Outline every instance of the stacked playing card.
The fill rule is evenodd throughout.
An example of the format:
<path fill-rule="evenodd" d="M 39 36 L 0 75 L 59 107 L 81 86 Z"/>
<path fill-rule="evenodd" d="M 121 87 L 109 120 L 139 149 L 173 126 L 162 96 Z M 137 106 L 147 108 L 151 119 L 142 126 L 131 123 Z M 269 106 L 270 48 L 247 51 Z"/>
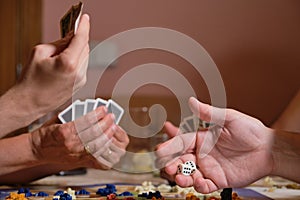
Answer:
<path fill-rule="evenodd" d="M 188 176 L 194 174 L 197 168 L 196 167 L 195 163 L 192 161 L 188 161 L 183 164 L 179 164 L 178 167 L 177 173 L 178 173 Z"/>
<path fill-rule="evenodd" d="M 79 2 L 78 5 L 73 5 L 68 11 L 61 19 L 60 23 L 61 35 L 63 39 L 69 32 L 74 31 L 74 35 L 76 33 L 77 29 L 81 14 L 82 14 L 82 9 L 83 5 L 82 2 Z"/>
<path fill-rule="evenodd" d="M 99 98 L 95 99 L 87 99 L 84 101 L 77 100 L 75 101 L 69 106 L 66 109 L 59 113 L 58 117 L 62 123 L 66 123 L 72 121 L 73 121 L 90 112 L 101 106 L 106 106 L 108 111 L 108 113 L 113 113 L 115 116 L 115 122 L 117 125 L 120 121 L 124 113 L 124 109 L 114 101 L 112 99 L 106 100 Z"/>
<path fill-rule="evenodd" d="M 200 119 L 194 115 L 191 116 L 189 116 L 183 119 L 183 121 L 181 122 L 179 127 L 181 132 L 183 133 L 194 132 L 200 130 L 206 129 L 214 124 L 207 122 L 206 122 Z"/>

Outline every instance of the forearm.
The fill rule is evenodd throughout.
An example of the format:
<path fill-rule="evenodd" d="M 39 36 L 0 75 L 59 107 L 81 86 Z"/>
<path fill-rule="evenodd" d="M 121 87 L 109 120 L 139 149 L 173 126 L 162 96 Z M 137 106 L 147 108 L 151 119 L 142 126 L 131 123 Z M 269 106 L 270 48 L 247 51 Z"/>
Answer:
<path fill-rule="evenodd" d="M 10 138 L 1 139 L 0 142 L 1 151 L 0 152 L 0 176 L 3 175 L 8 174 L 27 168 L 43 164 L 43 162 L 38 159 L 37 158 L 32 150 L 31 146 L 31 137 L 29 133 L 25 134 L 24 134 Z"/>
<path fill-rule="evenodd" d="M 39 118 L 45 114 L 45 111 L 35 105 L 34 104 L 29 94 L 18 85 L 16 85 L 0 97 L 0 111 L 1 109 L 0 116 L 1 120 L 0 127 L 0 138 L 2 138 L 11 132 L 16 130 L 27 126 L 35 120 Z"/>
<path fill-rule="evenodd" d="M 287 132 L 283 131 L 273 130 L 274 138 L 274 142 L 272 152 L 273 152 L 274 164 L 273 174 L 298 182 L 300 182 L 300 134 L 298 133 Z"/>
<path fill-rule="evenodd" d="M 280 116 L 275 122 L 272 126 L 272 128 L 277 129 L 295 132 L 300 132 L 300 122 L 299 124 L 300 116 L 300 89 L 297 94 L 294 97 L 286 108 Z"/>

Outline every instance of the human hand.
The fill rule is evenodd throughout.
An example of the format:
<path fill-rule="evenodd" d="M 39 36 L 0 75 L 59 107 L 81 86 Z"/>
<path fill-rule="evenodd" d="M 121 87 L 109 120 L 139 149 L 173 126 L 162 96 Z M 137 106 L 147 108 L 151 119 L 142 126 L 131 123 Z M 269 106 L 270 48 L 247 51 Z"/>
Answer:
<path fill-rule="evenodd" d="M 164 124 L 167 134 L 173 138 L 157 147 L 158 164 L 164 163 L 164 170 L 168 178 L 175 181 L 179 186 L 185 187 L 194 186 L 195 190 L 202 193 L 209 193 L 227 187 L 240 187 L 245 186 L 262 177 L 271 173 L 274 163 L 271 152 L 272 134 L 269 134 L 269 128 L 265 127 L 260 121 L 256 119 L 231 109 L 224 109 L 216 108 L 198 101 L 192 97 L 189 102 L 191 109 L 195 115 L 206 121 L 214 120 L 215 126 L 203 131 L 199 131 L 196 133 L 178 134 L 178 129 L 169 123 Z M 192 176 L 185 176 L 181 174 L 176 174 L 178 164 L 183 163 L 189 160 L 193 160 L 196 164 L 198 169 Z M 224 123 L 221 124 L 224 110 L 226 113 Z M 205 149 L 211 149 L 208 153 Z M 211 117 L 214 111 L 214 118 Z"/>
<path fill-rule="evenodd" d="M 75 35 L 70 34 L 66 37 L 50 44 L 43 44 L 37 45 L 33 50 L 29 62 L 25 67 L 23 71 L 20 79 L 15 87 L 17 88 L 17 94 L 24 94 L 21 100 L 27 103 L 27 107 L 31 107 L 31 111 L 34 112 L 38 110 L 41 116 L 55 109 L 64 103 L 80 88 L 85 84 L 89 52 L 89 44 L 88 46 L 90 24 L 89 23 L 89 16 L 85 14 L 81 18 L 78 29 Z"/>
<path fill-rule="evenodd" d="M 129 142 L 128 136 L 122 128 L 114 124 L 114 115 L 105 113 L 107 112 L 106 107 L 99 107 L 99 108 L 76 120 L 65 124 L 58 124 L 46 125 L 35 131 L 31 135 L 32 150 L 37 159 L 42 163 L 39 164 L 48 163 L 56 163 L 62 165 L 69 165 L 80 167 L 86 167 L 104 169 L 108 169 L 118 162 L 125 153 L 125 149 Z"/>

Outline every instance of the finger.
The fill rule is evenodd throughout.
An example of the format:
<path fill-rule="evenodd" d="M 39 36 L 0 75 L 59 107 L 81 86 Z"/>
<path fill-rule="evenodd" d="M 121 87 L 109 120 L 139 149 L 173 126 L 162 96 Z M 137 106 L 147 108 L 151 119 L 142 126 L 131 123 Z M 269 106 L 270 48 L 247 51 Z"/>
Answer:
<path fill-rule="evenodd" d="M 198 117 L 202 120 L 220 125 L 221 127 L 224 124 L 226 115 L 226 109 L 219 108 L 211 106 L 207 104 L 201 102 L 196 99 L 197 98 L 191 97 L 189 100 L 189 106 L 192 112 Z"/>
<path fill-rule="evenodd" d="M 107 115 L 97 123 L 95 124 L 83 131 L 78 133 L 79 136 L 82 142 L 85 144 L 89 143 L 90 141 L 94 142 L 92 141 L 98 140 L 98 139 L 101 135 L 105 135 L 107 137 L 111 138 L 113 134 L 114 133 L 110 130 L 111 131 L 107 131 L 114 123 L 114 116 L 113 114 L 109 114 Z"/>
<path fill-rule="evenodd" d="M 164 127 L 164 129 L 167 135 L 171 138 L 175 137 L 175 136 L 180 134 L 180 132 L 179 128 L 175 126 L 170 122 L 166 121 L 168 122 L 165 122 Z"/>
<path fill-rule="evenodd" d="M 77 70 L 76 79 L 76 84 L 81 85 L 83 86 L 86 82 L 86 78 L 88 65 L 89 57 L 89 45 L 87 44 L 84 49 L 80 56 L 79 61 L 80 61 L 79 66 L 80 66 L 78 72 Z"/>
<path fill-rule="evenodd" d="M 120 148 L 112 143 L 111 139 L 110 141 L 106 142 L 107 143 L 100 148 L 97 152 L 93 153 L 93 155 L 99 162 L 104 164 L 109 167 L 111 167 L 118 162 L 119 162 L 120 158 L 127 152 L 125 150 Z"/>
<path fill-rule="evenodd" d="M 183 162 L 180 158 L 179 156 L 178 158 L 174 160 L 171 162 L 167 163 L 165 168 L 165 172 L 170 175 L 176 175 L 178 170 L 178 166 L 181 164 L 183 164 Z"/>
<path fill-rule="evenodd" d="M 67 48 L 70 43 L 71 39 L 72 39 L 73 35 L 69 33 L 66 37 L 65 37 L 56 41 L 50 43 L 49 46 L 50 46 L 52 51 L 49 51 L 49 53 L 48 57 L 51 56 L 55 56 L 59 54 Z"/>
<path fill-rule="evenodd" d="M 186 134 L 182 134 L 175 137 L 159 145 L 158 146 L 157 151 L 155 152 L 158 157 L 162 157 L 174 155 L 178 154 L 182 154 L 185 152 L 189 151 L 189 150 L 194 148 L 196 140 L 196 134 L 194 133 L 188 133 Z"/>
<path fill-rule="evenodd" d="M 195 156 L 194 155 L 189 153 L 190 154 L 186 154 L 182 155 L 176 159 L 175 159 L 172 161 L 167 163 L 165 167 L 165 170 L 168 174 L 173 175 L 177 174 L 179 165 L 184 163 L 188 161 L 194 161 L 192 162 L 196 163 L 195 158 Z"/>
<path fill-rule="evenodd" d="M 173 182 L 175 179 L 175 175 L 170 175 L 167 173 L 166 173 L 164 168 L 163 167 L 160 171 L 160 177 L 168 180 Z"/>
<path fill-rule="evenodd" d="M 194 189 L 198 192 L 205 194 L 207 194 L 215 191 L 219 189 L 215 183 L 211 180 L 210 179 L 206 179 L 202 176 L 199 176 L 194 178 Z"/>
<path fill-rule="evenodd" d="M 129 139 L 127 134 L 126 133 L 120 126 L 114 125 L 113 129 L 112 129 L 114 133 L 113 136 L 113 143 L 120 148 L 121 148 L 125 149 L 129 143 Z"/>
<path fill-rule="evenodd" d="M 174 154 L 170 156 L 160 157 L 158 157 L 155 161 L 155 167 L 159 169 L 165 168 L 171 165 L 173 165 L 174 162 L 175 168 L 177 167 L 177 160 L 179 160 L 179 159 L 181 155 L 182 154 Z"/>
<path fill-rule="evenodd" d="M 107 108 L 104 106 L 100 106 L 102 107 L 98 107 L 96 110 L 92 111 L 85 115 L 77 119 L 73 122 L 71 122 L 75 124 L 76 132 L 79 133 L 89 128 L 105 117 L 107 112 Z"/>
<path fill-rule="evenodd" d="M 70 60 L 79 60 L 77 59 L 81 57 L 80 56 L 85 47 L 88 42 L 89 38 L 89 32 L 90 28 L 89 17 L 87 14 L 85 14 L 81 16 L 80 22 L 76 33 L 72 39 L 68 47 L 62 52 L 68 55 L 69 58 L 70 56 Z"/>

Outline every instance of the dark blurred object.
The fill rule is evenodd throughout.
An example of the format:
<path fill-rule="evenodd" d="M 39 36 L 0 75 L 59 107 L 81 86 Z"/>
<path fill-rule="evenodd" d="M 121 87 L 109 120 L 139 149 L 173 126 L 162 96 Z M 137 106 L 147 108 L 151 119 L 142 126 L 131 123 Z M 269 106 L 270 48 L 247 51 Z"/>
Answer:
<path fill-rule="evenodd" d="M 65 171 L 62 171 L 56 174 L 58 176 L 65 176 L 78 175 L 82 175 L 87 173 L 87 172 L 86 168 L 79 168 L 77 169 Z"/>
<path fill-rule="evenodd" d="M 220 196 L 221 194 L 221 200 L 232 200 L 232 188 L 224 188 L 221 193 Z"/>

